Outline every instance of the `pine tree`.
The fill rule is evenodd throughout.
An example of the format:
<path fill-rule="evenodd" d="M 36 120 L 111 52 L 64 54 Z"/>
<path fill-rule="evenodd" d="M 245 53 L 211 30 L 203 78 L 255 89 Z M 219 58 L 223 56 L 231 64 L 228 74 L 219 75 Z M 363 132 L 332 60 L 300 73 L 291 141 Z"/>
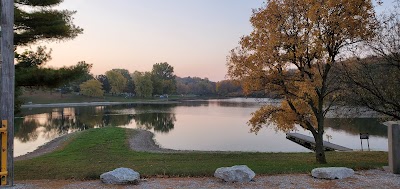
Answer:
<path fill-rule="evenodd" d="M 73 19 L 72 15 L 77 11 L 61 10 L 57 10 L 53 8 L 63 2 L 63 0 L 15 0 L 15 31 L 14 44 L 17 46 L 21 46 L 35 43 L 39 41 L 48 40 L 46 41 L 63 40 L 72 39 L 83 32 L 83 29 L 73 24 Z"/>

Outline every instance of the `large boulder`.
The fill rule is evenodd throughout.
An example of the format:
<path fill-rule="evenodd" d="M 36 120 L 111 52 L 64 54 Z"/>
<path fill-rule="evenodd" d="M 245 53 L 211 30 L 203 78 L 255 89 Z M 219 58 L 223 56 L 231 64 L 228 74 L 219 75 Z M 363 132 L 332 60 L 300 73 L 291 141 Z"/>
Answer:
<path fill-rule="evenodd" d="M 332 179 L 330 180 L 337 179 L 341 179 L 349 177 L 353 175 L 354 175 L 354 170 L 349 168 L 341 167 L 327 167 L 323 168 L 316 168 L 311 171 L 312 176 L 316 178 L 323 179 Z"/>
<path fill-rule="evenodd" d="M 223 180 L 227 182 L 249 182 L 255 177 L 255 173 L 248 167 L 245 165 L 235 165 L 237 166 L 227 167 L 223 167 L 219 168 L 215 171 L 214 176 Z"/>
<path fill-rule="evenodd" d="M 140 174 L 131 169 L 127 168 L 117 168 L 115 170 L 101 174 L 100 178 L 103 183 L 110 184 L 138 184 L 140 178 Z"/>

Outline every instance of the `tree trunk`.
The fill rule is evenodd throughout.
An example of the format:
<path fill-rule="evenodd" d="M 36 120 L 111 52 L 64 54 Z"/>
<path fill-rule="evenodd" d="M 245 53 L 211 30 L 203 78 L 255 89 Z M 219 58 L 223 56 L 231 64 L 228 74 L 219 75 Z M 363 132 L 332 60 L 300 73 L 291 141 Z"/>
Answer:
<path fill-rule="evenodd" d="M 315 139 L 316 147 L 315 151 L 316 155 L 316 161 L 321 164 L 325 164 L 327 163 L 325 153 L 323 146 L 323 134 L 321 133 L 317 133 L 314 137 Z"/>

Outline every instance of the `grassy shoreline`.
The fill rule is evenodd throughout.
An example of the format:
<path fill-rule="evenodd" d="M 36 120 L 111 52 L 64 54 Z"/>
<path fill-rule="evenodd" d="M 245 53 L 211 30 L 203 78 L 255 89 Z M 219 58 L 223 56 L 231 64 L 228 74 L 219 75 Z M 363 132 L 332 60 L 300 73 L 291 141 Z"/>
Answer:
<path fill-rule="evenodd" d="M 15 162 L 15 180 L 55 179 L 74 179 L 83 180 L 98 179 L 100 174 L 114 169 L 120 167 L 128 167 L 140 172 L 143 177 L 184 177 L 188 176 L 193 177 L 212 176 L 216 168 L 224 166 L 228 166 L 246 164 L 258 174 L 266 175 L 279 174 L 308 173 L 315 167 L 326 166 L 343 166 L 352 168 L 357 170 L 366 169 L 379 168 L 387 164 L 387 152 L 328 152 L 327 155 L 328 164 L 324 165 L 317 164 L 315 161 L 314 153 L 249 153 L 245 152 L 241 153 L 206 153 L 202 152 L 182 153 L 159 153 L 137 152 L 129 149 L 128 140 L 136 131 L 134 130 L 115 127 L 108 127 L 99 129 L 90 129 L 82 132 L 60 150 L 29 160 L 19 161 Z"/>
<path fill-rule="evenodd" d="M 179 104 L 179 102 L 175 101 L 133 101 L 131 102 L 88 102 L 68 103 L 60 103 L 40 104 L 27 104 L 21 105 L 21 108 L 33 108 L 52 107 L 72 107 L 91 106 L 101 106 L 114 105 L 133 104 L 159 104 L 157 105 L 164 104 Z"/>
<path fill-rule="evenodd" d="M 131 103 L 161 103 L 177 101 L 184 100 L 203 99 L 216 98 L 214 97 L 201 97 L 193 95 L 187 95 L 183 96 L 179 95 L 170 95 L 168 99 L 162 98 L 144 98 L 132 97 L 126 98 L 123 96 L 106 94 L 105 96 L 100 98 L 83 96 L 84 95 L 79 95 L 71 93 L 67 94 L 62 94 L 53 92 L 38 90 L 33 91 L 29 92 L 25 91 L 23 95 L 21 95 L 21 99 L 24 103 L 24 105 L 37 104 L 49 104 L 72 103 L 79 103 L 102 102 L 108 102 Z"/>

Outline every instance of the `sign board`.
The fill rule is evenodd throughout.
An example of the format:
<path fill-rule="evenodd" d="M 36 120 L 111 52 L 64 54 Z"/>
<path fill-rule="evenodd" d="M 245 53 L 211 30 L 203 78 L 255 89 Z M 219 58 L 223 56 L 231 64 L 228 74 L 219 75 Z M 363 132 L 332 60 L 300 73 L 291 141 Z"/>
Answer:
<path fill-rule="evenodd" d="M 360 133 L 360 139 L 369 139 L 369 134 L 367 133 Z"/>

